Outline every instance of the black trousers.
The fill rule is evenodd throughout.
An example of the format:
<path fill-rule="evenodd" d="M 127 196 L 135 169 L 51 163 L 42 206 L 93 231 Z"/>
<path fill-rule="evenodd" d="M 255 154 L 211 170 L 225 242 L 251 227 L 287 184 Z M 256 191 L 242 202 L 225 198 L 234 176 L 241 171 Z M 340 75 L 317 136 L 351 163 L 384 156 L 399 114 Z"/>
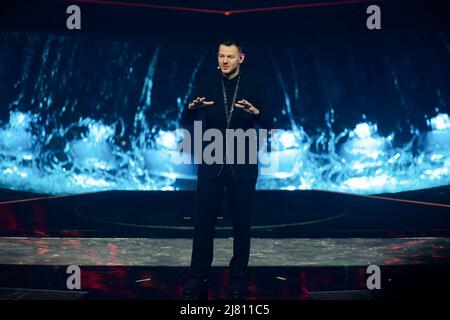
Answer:
<path fill-rule="evenodd" d="M 217 178 L 209 180 L 205 179 L 199 179 L 197 183 L 196 198 L 195 202 L 194 231 L 193 245 L 191 263 L 191 276 L 194 278 L 207 278 L 213 258 L 213 251 L 214 231 L 218 214 L 223 203 L 224 195 L 224 191 L 226 190 L 229 211 L 231 215 L 234 235 L 233 244 L 233 256 L 229 264 L 231 278 L 244 276 L 248 264 L 250 252 L 251 226 L 252 209 L 256 183 L 256 179 L 251 181 L 239 181 L 234 178 L 229 166 L 225 165 L 221 173 Z"/>

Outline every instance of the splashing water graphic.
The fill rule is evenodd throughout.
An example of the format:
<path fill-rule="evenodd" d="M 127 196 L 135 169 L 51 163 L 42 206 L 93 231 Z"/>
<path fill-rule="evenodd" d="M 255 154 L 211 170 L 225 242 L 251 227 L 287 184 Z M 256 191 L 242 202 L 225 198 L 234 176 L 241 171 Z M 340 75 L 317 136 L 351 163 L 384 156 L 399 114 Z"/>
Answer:
<path fill-rule="evenodd" d="M 288 178 L 277 182 L 271 181 L 260 181 L 260 188 L 293 190 L 298 189 L 318 189 L 367 194 L 406 191 L 446 185 L 450 182 L 449 171 L 450 167 L 450 131 L 447 127 L 423 133 L 417 133 L 410 142 L 399 148 L 392 145 L 394 133 L 386 137 L 378 136 L 376 124 L 366 123 L 360 123 L 352 130 L 346 130 L 330 141 L 325 139 L 323 134 L 317 138 L 308 137 L 303 131 L 302 135 L 291 133 L 295 137 L 303 137 L 297 143 L 304 146 L 303 150 L 297 149 L 292 155 L 292 175 Z M 446 114 L 440 114 L 429 122 L 445 123 Z M 346 137 L 345 142 L 338 142 Z M 321 150 L 318 152 L 312 151 L 312 149 Z M 311 148 L 315 143 L 317 148 Z M 292 145 L 291 138 L 288 145 Z M 338 152 L 333 151 L 338 148 Z"/>
<path fill-rule="evenodd" d="M 3 187 L 56 194 L 108 190 L 177 190 L 177 178 L 195 178 L 194 171 L 189 165 L 190 175 L 182 175 L 182 171 L 170 162 L 170 153 L 176 143 L 175 136 L 169 131 L 159 131 L 155 142 L 139 148 L 142 136 L 132 142 L 132 148 L 126 151 L 116 143 L 114 136 L 116 124 L 107 124 L 90 118 L 80 119 L 77 124 L 50 134 L 50 136 L 40 134 L 35 122 L 38 116 L 30 113 L 11 112 L 9 122 L 0 128 L 1 183 Z M 450 182 L 450 129 L 443 125 L 429 132 L 416 135 L 413 140 L 401 148 L 394 148 L 391 143 L 393 135 L 382 137 L 377 134 L 376 124 L 360 123 L 352 130 L 347 130 L 330 142 L 322 135 L 314 138 L 310 137 L 303 131 L 283 131 L 280 135 L 280 148 L 271 155 L 279 157 L 279 171 L 270 176 L 259 176 L 258 189 L 317 189 L 364 193 L 396 192 L 445 185 Z M 56 150 L 44 144 L 58 136 L 64 140 L 73 129 L 81 130 L 79 137 L 66 141 L 63 150 Z M 447 114 L 440 114 L 429 123 L 445 123 Z M 421 151 L 415 152 L 414 145 Z M 338 142 L 346 137 L 345 142 Z"/>
<path fill-rule="evenodd" d="M 45 41 L 39 54 L 34 48 L 41 43 L 39 38 L 28 37 L 21 63 L 23 71 L 17 82 L 18 93 L 10 105 L 8 118 L 0 123 L 0 187 L 52 194 L 64 194 L 111 190 L 175 190 L 192 189 L 196 177 L 194 165 L 177 165 L 171 160 L 178 138 L 173 130 L 179 128 L 180 114 L 190 95 L 196 75 L 204 61 L 205 56 L 196 57 L 188 78 L 181 77 L 177 63 L 171 63 L 164 87 L 165 91 L 175 103 L 164 110 L 156 109 L 154 101 L 162 95 L 156 79 L 158 65 L 162 63 L 164 50 L 157 46 L 148 54 L 129 45 L 115 42 L 92 48 L 81 40 L 70 41 L 62 37 L 51 36 Z M 277 159 L 279 168 L 270 175 L 260 175 L 256 188 L 292 190 L 317 189 L 372 194 L 422 189 L 450 184 L 450 121 L 447 113 L 441 112 L 426 120 L 428 131 L 413 130 L 412 138 L 399 146 L 394 143 L 397 132 L 383 134 L 379 132 L 379 124 L 365 118 L 336 133 L 333 128 L 335 113 L 331 94 L 326 96 L 327 111 L 325 117 L 326 128 L 313 133 L 304 128 L 296 118 L 296 110 L 306 89 L 299 90 L 299 81 L 295 78 L 292 91 L 281 66 L 274 62 L 275 78 L 280 84 L 283 109 L 282 113 L 287 119 L 289 129 L 280 130 L 278 149 L 271 152 L 268 158 Z M 100 71 L 91 74 L 77 54 L 95 61 Z M 329 71 L 314 57 L 313 70 L 322 76 Z M 83 109 L 81 92 L 87 96 L 99 93 L 91 99 L 92 105 Z M 186 92 L 172 92 L 170 85 L 180 82 L 179 86 Z M 440 105 L 445 106 L 441 92 L 437 89 Z M 74 81 L 82 79 L 76 90 L 72 88 Z M 325 85 L 324 92 L 332 92 L 334 87 Z M 327 84 L 327 79 L 320 77 L 320 84 Z M 141 75 L 138 66 L 146 65 Z M 290 59 L 292 70 L 297 65 Z M 88 55 L 82 50 L 93 50 Z M 116 80 L 111 74 L 121 77 Z M 131 91 L 139 98 L 134 99 Z M 102 64 L 102 59 L 110 62 Z"/>
<path fill-rule="evenodd" d="M 29 113 L 11 112 L 9 123 L 0 129 L 1 142 L 0 147 L 1 172 L 0 179 L 2 187 L 46 193 L 59 194 L 106 190 L 158 190 L 169 189 L 174 180 L 161 177 L 150 177 L 140 156 L 147 150 L 133 150 L 125 151 L 115 143 L 114 137 L 115 125 L 106 125 L 102 122 L 87 118 L 81 120 L 76 124 L 46 135 L 34 135 L 33 119 L 38 117 Z M 75 129 L 86 129 L 78 138 L 66 141 L 61 151 L 44 143 L 66 138 Z"/>

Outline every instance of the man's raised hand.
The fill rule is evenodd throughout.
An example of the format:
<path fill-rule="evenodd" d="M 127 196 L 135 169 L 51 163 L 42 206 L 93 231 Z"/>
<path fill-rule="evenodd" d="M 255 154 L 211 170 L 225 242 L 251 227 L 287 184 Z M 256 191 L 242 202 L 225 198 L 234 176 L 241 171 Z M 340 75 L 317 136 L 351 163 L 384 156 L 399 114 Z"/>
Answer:
<path fill-rule="evenodd" d="M 214 103 L 214 101 L 208 101 L 204 100 L 207 98 L 203 97 L 197 97 L 197 98 L 190 102 L 188 106 L 189 109 L 194 109 L 203 107 L 208 106 L 208 107 L 213 105 Z"/>
<path fill-rule="evenodd" d="M 259 110 L 249 102 L 247 100 L 243 99 L 241 100 L 240 100 L 236 103 L 235 104 L 236 107 L 241 108 L 241 109 L 254 115 L 258 115 L 259 114 Z"/>

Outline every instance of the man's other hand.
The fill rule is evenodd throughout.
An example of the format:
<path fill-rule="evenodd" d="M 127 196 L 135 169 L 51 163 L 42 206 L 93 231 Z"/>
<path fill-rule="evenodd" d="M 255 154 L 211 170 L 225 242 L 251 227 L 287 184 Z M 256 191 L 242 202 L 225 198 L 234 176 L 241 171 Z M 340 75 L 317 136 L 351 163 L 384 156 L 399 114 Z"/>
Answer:
<path fill-rule="evenodd" d="M 240 100 L 236 103 L 235 104 L 236 107 L 241 108 L 241 109 L 254 115 L 258 115 L 259 114 L 259 110 L 249 102 L 247 100 L 243 99 L 241 100 Z"/>
<path fill-rule="evenodd" d="M 206 98 L 204 97 L 197 97 L 197 98 L 190 102 L 188 106 L 188 109 L 194 109 L 203 107 L 207 106 L 208 107 L 213 105 L 214 103 L 214 101 L 206 101 Z"/>

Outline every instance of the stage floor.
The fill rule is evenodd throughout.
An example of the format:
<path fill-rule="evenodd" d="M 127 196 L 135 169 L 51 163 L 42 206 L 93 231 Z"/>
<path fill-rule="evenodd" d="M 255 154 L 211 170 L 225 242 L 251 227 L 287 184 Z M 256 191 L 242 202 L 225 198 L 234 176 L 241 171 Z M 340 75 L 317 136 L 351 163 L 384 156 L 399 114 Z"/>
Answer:
<path fill-rule="evenodd" d="M 256 192 L 255 213 L 252 231 L 252 248 L 248 272 L 248 300 L 380 299 L 443 298 L 450 292 L 450 205 L 446 204 L 450 194 L 450 186 L 435 189 L 372 197 L 320 191 L 260 191 Z M 116 191 L 54 197 L 27 195 L 20 192 L 0 192 L 0 299 L 126 299 L 179 300 L 190 275 L 189 265 L 192 247 L 194 192 L 137 192 Z M 209 299 L 216 300 L 226 299 L 229 280 L 228 264 L 232 254 L 232 230 L 226 206 L 220 212 L 217 225 L 213 266 L 210 275 Z M 81 272 L 81 290 L 69 290 L 67 286 L 69 265 L 79 265 Z M 381 272 L 381 289 L 370 290 L 367 285 L 369 265 L 379 265 Z"/>
<path fill-rule="evenodd" d="M 344 238 L 400 238 L 423 237 L 450 237 L 450 205 L 445 204 L 450 197 L 450 186 L 435 189 L 402 193 L 385 197 L 371 197 L 314 190 L 294 191 L 256 191 L 252 225 L 252 236 L 256 238 L 276 239 L 293 238 L 303 239 Z M 4 201 L 0 201 L 0 237 L 66 237 L 89 238 L 115 238 L 192 239 L 195 191 L 177 191 L 169 192 L 157 191 L 145 192 L 115 191 L 52 197 L 43 197 L 9 191 L 3 194 Z M 224 204 L 218 218 L 215 235 L 219 238 L 227 238 L 233 235 L 228 209 Z"/>
<path fill-rule="evenodd" d="M 450 262 L 450 238 L 424 237 L 414 238 L 314 238 L 266 239 L 258 238 L 252 239 L 252 248 L 249 266 L 361 266 L 373 264 L 382 265 L 446 264 Z M 39 265 L 93 265 L 116 266 L 161 266 L 188 267 L 190 260 L 192 241 L 188 239 L 117 238 L 81 238 L 19 237 L 1 237 L 0 242 L 0 264 Z M 217 238 L 215 242 L 215 252 L 213 266 L 227 266 L 232 254 L 232 238 Z"/>

